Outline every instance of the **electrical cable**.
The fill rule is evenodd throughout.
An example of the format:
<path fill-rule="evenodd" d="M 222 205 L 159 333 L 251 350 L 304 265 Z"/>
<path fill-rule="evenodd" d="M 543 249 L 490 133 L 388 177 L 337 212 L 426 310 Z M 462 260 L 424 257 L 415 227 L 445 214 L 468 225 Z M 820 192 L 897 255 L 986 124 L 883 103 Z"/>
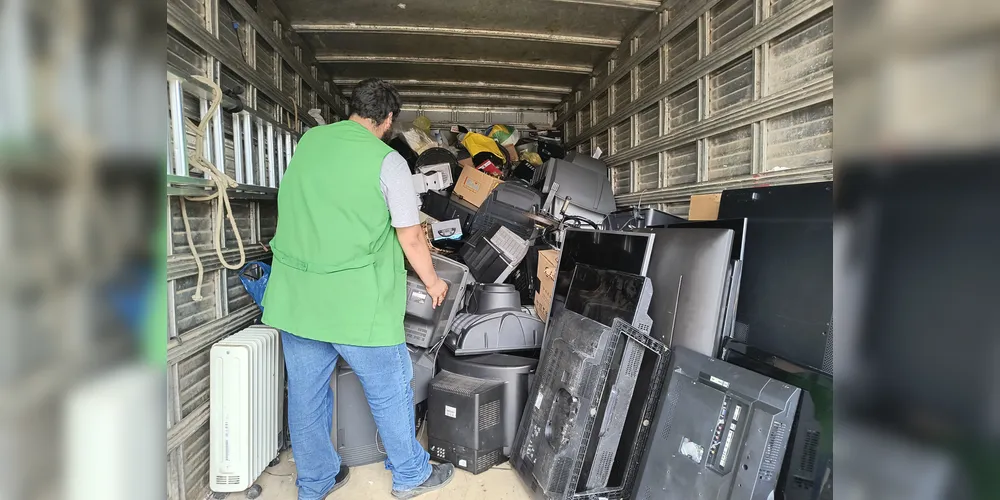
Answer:
<path fill-rule="evenodd" d="M 204 196 L 181 196 L 180 201 L 181 214 L 184 225 L 186 238 L 197 268 L 197 281 L 193 300 L 198 301 L 202 300 L 201 290 L 204 279 L 204 267 L 200 256 L 194 243 L 187 211 L 186 202 L 215 202 L 216 209 L 213 227 L 213 245 L 220 264 L 227 269 L 240 270 L 246 262 L 246 255 L 241 235 L 234 216 L 227 189 L 237 187 L 238 183 L 218 168 L 205 157 L 205 136 L 211 119 L 221 105 L 223 94 L 222 89 L 210 79 L 200 76 L 194 76 L 193 79 L 212 87 L 212 104 L 196 126 L 191 119 L 185 123 L 187 129 L 194 134 L 195 148 L 194 154 L 188 156 L 189 168 L 204 174 L 206 179 L 214 184 L 215 192 Z M 221 240 L 224 232 L 224 215 L 228 220 L 238 247 L 239 261 L 235 264 L 231 264 L 223 257 Z"/>
<path fill-rule="evenodd" d="M 237 19 L 237 16 L 231 4 L 227 2 L 223 2 L 227 5 L 232 21 L 231 26 L 236 35 L 238 42 L 240 46 L 241 54 L 245 62 L 250 63 L 248 55 L 249 46 L 245 46 L 239 30 L 240 23 Z"/>
<path fill-rule="evenodd" d="M 562 221 L 564 223 L 568 221 L 573 221 L 591 226 L 595 230 L 600 230 L 600 228 L 597 224 L 590 220 L 579 216 L 565 215 Z"/>
<path fill-rule="evenodd" d="M 381 446 L 379 442 L 380 441 L 379 437 L 379 433 L 377 429 L 376 428 L 375 435 L 375 442 L 376 448 L 379 453 L 385 454 L 386 452 Z"/>

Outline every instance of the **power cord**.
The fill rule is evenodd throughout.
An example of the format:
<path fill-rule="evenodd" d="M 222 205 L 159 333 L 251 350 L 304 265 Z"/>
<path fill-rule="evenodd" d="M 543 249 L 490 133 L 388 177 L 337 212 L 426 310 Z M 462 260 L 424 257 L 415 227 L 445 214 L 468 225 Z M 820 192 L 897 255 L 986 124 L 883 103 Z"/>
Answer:
<path fill-rule="evenodd" d="M 237 19 L 237 15 L 230 3 L 226 2 L 232 21 L 231 26 L 236 35 L 244 61 L 249 63 L 248 53 L 249 47 L 244 45 L 243 39 L 240 32 L 240 23 Z"/>

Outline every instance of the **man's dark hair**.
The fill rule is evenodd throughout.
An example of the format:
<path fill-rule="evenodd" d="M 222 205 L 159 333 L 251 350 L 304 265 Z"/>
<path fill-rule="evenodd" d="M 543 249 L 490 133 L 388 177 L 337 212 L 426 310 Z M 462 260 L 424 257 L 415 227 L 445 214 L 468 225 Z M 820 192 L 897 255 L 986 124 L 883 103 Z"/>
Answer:
<path fill-rule="evenodd" d="M 382 123 L 391 112 L 395 119 L 399 115 L 401 108 L 401 100 L 398 92 L 393 85 L 383 80 L 375 78 L 371 78 L 362 81 L 354 88 L 350 103 L 350 113 L 373 120 L 377 123 Z"/>

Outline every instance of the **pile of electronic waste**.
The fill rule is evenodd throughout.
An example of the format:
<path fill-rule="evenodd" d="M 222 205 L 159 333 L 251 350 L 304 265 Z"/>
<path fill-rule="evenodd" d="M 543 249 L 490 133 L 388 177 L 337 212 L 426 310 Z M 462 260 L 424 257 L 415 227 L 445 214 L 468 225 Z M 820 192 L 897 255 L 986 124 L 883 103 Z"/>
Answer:
<path fill-rule="evenodd" d="M 812 500 L 832 497 L 831 393 L 832 383 L 831 267 L 832 195 L 830 183 L 723 191 L 717 220 L 689 221 L 649 208 L 615 209 L 606 165 L 596 158 L 561 151 L 556 140 L 531 131 L 495 133 L 494 127 L 482 134 L 454 127 L 455 141 L 411 152 L 414 181 L 430 224 L 436 272 L 451 285 L 443 307 L 433 308 L 419 279 L 409 277 L 405 328 L 414 366 L 414 399 L 425 419 L 430 456 L 475 474 L 507 461 L 537 497 L 653 500 L 665 498 L 767 499 Z M 333 437 L 346 465 L 369 463 L 386 458 L 356 377 L 344 366 L 335 375 L 337 405 Z"/>

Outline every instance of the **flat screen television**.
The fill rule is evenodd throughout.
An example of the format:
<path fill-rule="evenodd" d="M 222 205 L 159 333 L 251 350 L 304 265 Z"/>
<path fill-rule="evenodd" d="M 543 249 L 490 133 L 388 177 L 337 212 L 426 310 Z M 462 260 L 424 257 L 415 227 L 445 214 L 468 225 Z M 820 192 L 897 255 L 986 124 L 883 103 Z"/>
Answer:
<path fill-rule="evenodd" d="M 577 264 L 566 302 L 566 309 L 585 316 L 608 326 L 612 326 L 614 319 L 619 318 L 636 326 L 648 323 L 647 315 L 652 289 L 651 285 L 645 277 L 634 274 L 602 269 L 584 264 Z"/>
<path fill-rule="evenodd" d="M 653 322 L 651 336 L 671 347 L 686 347 L 707 356 L 716 356 L 719 350 L 724 329 L 729 293 L 728 285 L 732 270 L 731 251 L 733 244 L 733 231 L 725 229 L 691 228 L 644 229 L 656 235 L 647 273 L 652 282 L 655 304 L 650 311 Z"/>
<path fill-rule="evenodd" d="M 833 378 L 798 366 L 773 356 L 736 343 L 732 343 L 726 351 L 726 361 L 802 389 L 798 414 L 792 432 L 779 483 L 779 498 L 786 500 L 819 500 L 823 491 L 829 489 L 833 474 Z"/>
<path fill-rule="evenodd" d="M 735 219 L 723 219 L 711 221 L 686 221 L 667 224 L 668 228 L 718 229 L 728 229 L 732 230 L 734 234 L 732 247 L 731 260 L 743 260 L 747 234 L 747 218 L 737 218 Z"/>
<path fill-rule="evenodd" d="M 733 190 L 723 192 L 718 218 L 747 218 L 743 265 L 734 336 L 744 339 L 748 345 L 828 374 L 832 374 L 832 344 L 827 341 L 832 334 L 833 266 L 833 203 L 832 182 Z"/>
<path fill-rule="evenodd" d="M 801 389 L 726 362 L 678 347 L 672 352 L 667 385 L 654 418 L 632 498 L 638 500 L 682 499 L 745 500 L 770 500 L 774 497 L 801 393 Z"/>

